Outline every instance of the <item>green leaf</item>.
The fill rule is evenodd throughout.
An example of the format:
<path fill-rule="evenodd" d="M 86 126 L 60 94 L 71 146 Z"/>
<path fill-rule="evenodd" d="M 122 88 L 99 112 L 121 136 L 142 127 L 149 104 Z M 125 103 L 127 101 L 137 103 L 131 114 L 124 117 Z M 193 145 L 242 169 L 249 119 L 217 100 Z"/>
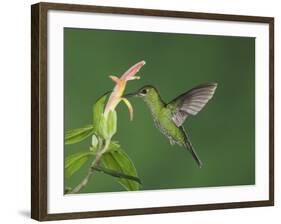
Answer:
<path fill-rule="evenodd" d="M 107 118 L 107 131 L 110 137 L 111 137 L 116 133 L 117 129 L 117 114 L 115 110 L 113 111 L 109 111 Z"/>
<path fill-rule="evenodd" d="M 96 148 L 98 146 L 99 142 L 99 141 L 96 135 L 92 135 L 92 147 Z"/>
<path fill-rule="evenodd" d="M 107 120 L 105 116 L 104 115 L 103 113 L 100 117 L 100 121 L 98 131 L 99 135 L 103 137 L 105 139 L 109 139 L 110 135 L 109 137 L 107 126 Z"/>
<path fill-rule="evenodd" d="M 117 114 L 115 110 L 113 111 L 110 110 L 107 115 L 103 114 L 102 114 L 100 118 L 99 133 L 104 139 L 111 139 L 114 134 L 116 133 L 117 129 Z"/>
<path fill-rule="evenodd" d="M 101 116 L 103 115 L 105 104 L 107 97 L 107 96 L 109 92 L 106 93 L 97 100 L 93 107 L 93 118 L 94 132 L 97 133 L 100 125 Z"/>
<path fill-rule="evenodd" d="M 94 133 L 92 136 L 92 142 L 89 148 L 90 151 L 96 154 L 99 149 L 101 144 L 102 144 L 102 141 L 100 137 L 95 135 Z"/>
<path fill-rule="evenodd" d="M 75 153 L 68 156 L 65 161 L 65 171 L 66 177 L 70 177 L 71 176 L 83 166 L 88 159 L 95 155 L 93 152 L 78 152 L 80 153 Z"/>
<path fill-rule="evenodd" d="M 94 168 L 94 170 L 105 173 L 106 174 L 110 175 L 114 177 L 124 178 L 126 179 L 135 181 L 139 183 L 140 184 L 142 184 L 140 179 L 137 177 L 128 175 L 117 171 L 105 168 L 105 167 L 98 166 Z"/>
<path fill-rule="evenodd" d="M 65 143 L 66 145 L 71 144 L 73 144 L 81 141 L 85 139 L 90 136 L 90 135 L 94 133 L 93 126 L 91 125 L 89 125 L 83 128 L 80 128 L 69 130 L 66 131 L 65 136 Z"/>
<path fill-rule="evenodd" d="M 106 152 L 114 151 L 112 152 L 114 152 L 119 150 L 120 148 L 120 143 L 119 145 L 118 141 L 113 141 L 113 139 L 110 143 Z"/>
<path fill-rule="evenodd" d="M 109 153 L 107 152 L 113 151 L 113 152 L 117 150 L 118 150 L 118 149 L 120 146 L 117 141 L 111 141 L 107 149 L 104 153 Z M 93 153 L 96 154 L 97 152 L 97 147 L 90 146 L 89 150 Z M 99 142 L 98 144 L 100 144 Z"/>
<path fill-rule="evenodd" d="M 112 149 L 106 153 L 102 156 L 101 161 L 106 169 L 114 170 L 115 171 L 121 173 L 123 173 L 123 175 L 132 176 L 137 178 L 138 177 L 136 169 L 133 163 L 125 152 L 120 147 L 115 147 L 114 150 Z M 134 180 L 132 180 L 121 178 L 117 178 L 118 182 L 127 190 L 129 191 L 138 190 L 139 188 L 139 183 Z"/>
<path fill-rule="evenodd" d="M 71 192 L 72 188 L 70 187 L 66 187 L 64 190 L 64 194 L 67 194 Z"/>

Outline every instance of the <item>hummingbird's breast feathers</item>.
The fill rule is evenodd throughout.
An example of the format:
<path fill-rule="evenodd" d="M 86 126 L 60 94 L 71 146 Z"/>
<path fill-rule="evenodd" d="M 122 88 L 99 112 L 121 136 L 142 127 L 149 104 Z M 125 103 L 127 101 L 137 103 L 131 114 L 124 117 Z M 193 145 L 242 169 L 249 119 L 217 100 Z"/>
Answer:
<path fill-rule="evenodd" d="M 158 91 L 155 87 L 151 86 L 145 86 L 147 87 L 143 87 L 140 91 L 140 94 L 145 102 L 147 104 L 151 111 L 152 115 L 157 117 L 165 106 L 165 104 L 161 98 L 161 97 Z"/>

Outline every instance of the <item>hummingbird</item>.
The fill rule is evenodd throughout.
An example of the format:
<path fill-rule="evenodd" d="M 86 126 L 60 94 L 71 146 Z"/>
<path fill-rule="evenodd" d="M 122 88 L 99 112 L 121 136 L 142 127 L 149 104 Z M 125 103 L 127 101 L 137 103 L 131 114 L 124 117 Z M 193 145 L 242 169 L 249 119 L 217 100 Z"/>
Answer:
<path fill-rule="evenodd" d="M 168 138 L 171 145 L 177 144 L 178 145 L 185 148 L 189 151 L 200 168 L 202 163 L 193 146 L 185 129 L 183 125 L 188 116 L 194 116 L 203 109 L 206 104 L 213 96 L 217 87 L 217 83 L 212 82 L 197 86 L 182 94 L 177 97 L 168 103 L 165 103 L 162 99 L 156 87 L 149 85 L 144 86 L 137 91 L 133 93 L 126 94 L 125 97 L 141 97 L 149 108 L 153 118 L 155 126 L 159 129 L 162 134 Z"/>

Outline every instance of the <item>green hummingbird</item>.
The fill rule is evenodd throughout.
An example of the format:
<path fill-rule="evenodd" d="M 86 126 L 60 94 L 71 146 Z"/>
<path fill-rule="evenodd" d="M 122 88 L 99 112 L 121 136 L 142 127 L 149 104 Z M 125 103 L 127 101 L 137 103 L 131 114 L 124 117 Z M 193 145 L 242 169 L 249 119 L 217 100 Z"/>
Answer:
<path fill-rule="evenodd" d="M 192 145 L 190 140 L 183 126 L 184 122 L 189 115 L 196 115 L 207 103 L 213 96 L 217 87 L 217 83 L 212 82 L 200 85 L 180 95 L 170 102 L 166 104 L 162 99 L 158 91 L 154 86 L 148 85 L 144 86 L 134 93 L 130 93 L 125 95 L 125 97 L 136 96 L 141 97 L 147 105 L 152 115 L 155 125 L 160 131 L 163 134 L 169 139 L 171 145 L 177 144 L 187 149 L 191 154 L 199 166 L 200 167 L 203 165 L 200 159 Z"/>

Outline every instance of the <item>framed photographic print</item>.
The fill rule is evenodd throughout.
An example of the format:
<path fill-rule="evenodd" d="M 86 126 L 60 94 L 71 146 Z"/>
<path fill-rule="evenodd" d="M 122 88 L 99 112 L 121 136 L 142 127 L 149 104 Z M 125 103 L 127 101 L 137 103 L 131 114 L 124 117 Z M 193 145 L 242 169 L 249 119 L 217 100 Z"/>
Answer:
<path fill-rule="evenodd" d="M 248 207 L 274 205 L 274 18 L 263 17 L 172 11 L 47 3 L 39 3 L 32 6 L 32 146 L 32 218 L 42 221 L 49 220 L 130 215 Z"/>

